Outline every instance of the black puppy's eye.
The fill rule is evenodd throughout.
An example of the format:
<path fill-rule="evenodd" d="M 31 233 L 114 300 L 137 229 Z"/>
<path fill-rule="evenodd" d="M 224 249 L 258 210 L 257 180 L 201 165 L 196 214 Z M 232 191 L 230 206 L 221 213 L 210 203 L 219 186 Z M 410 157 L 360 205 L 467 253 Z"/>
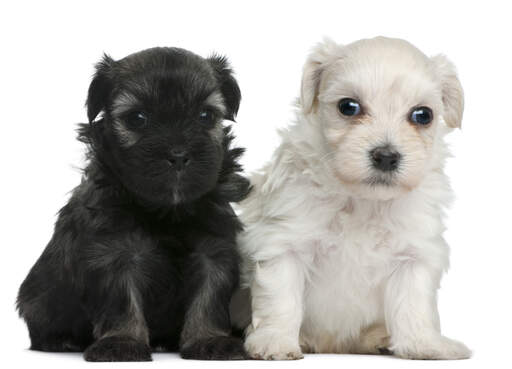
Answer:
<path fill-rule="evenodd" d="M 215 112 L 210 109 L 203 109 L 199 114 L 199 121 L 205 124 L 209 124 L 213 123 L 216 119 L 216 115 Z"/>
<path fill-rule="evenodd" d="M 422 107 L 418 107 L 413 109 L 410 114 L 409 119 L 413 124 L 424 125 L 428 125 L 433 119 L 433 113 L 431 109 L 427 107 L 423 106 Z"/>
<path fill-rule="evenodd" d="M 127 123 L 130 128 L 141 128 L 147 125 L 148 119 L 147 115 L 143 112 L 139 111 L 133 111 L 135 112 L 128 113 L 125 118 L 126 123 Z"/>
<path fill-rule="evenodd" d="M 356 116 L 360 114 L 361 112 L 361 108 L 360 103 L 355 100 L 351 98 L 344 98 L 340 100 L 338 104 L 338 108 L 341 113 L 342 114 L 346 116 Z"/>

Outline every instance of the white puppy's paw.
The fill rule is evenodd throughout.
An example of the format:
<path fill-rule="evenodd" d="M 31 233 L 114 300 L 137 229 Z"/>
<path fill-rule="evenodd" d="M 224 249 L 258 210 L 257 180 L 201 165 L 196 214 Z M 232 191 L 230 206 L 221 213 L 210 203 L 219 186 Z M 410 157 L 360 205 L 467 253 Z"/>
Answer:
<path fill-rule="evenodd" d="M 298 339 L 293 339 L 279 333 L 256 329 L 247 336 L 245 342 L 245 348 L 251 358 L 262 360 L 293 360 L 302 359 L 303 355 L 299 346 Z"/>
<path fill-rule="evenodd" d="M 412 342 L 400 343 L 394 345 L 392 349 L 394 355 L 405 359 L 428 360 L 454 360 L 467 359 L 471 357 L 471 351 L 462 343 L 440 335 L 427 340 L 420 340 Z"/>

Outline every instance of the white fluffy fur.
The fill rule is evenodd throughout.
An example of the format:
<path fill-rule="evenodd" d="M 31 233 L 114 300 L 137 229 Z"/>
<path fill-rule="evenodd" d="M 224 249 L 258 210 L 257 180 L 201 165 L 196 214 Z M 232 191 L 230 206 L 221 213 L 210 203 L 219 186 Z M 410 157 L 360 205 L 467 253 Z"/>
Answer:
<path fill-rule="evenodd" d="M 282 143 L 275 153 L 273 160 L 251 179 L 255 189 L 242 205 L 242 218 L 247 228 L 239 240 L 244 261 L 243 280 L 252 295 L 252 317 L 247 331 L 246 348 L 252 357 L 267 359 L 300 359 L 303 352 L 360 353 L 379 353 L 379 349 L 390 348 L 398 357 L 417 359 L 461 359 L 470 357 L 470 351 L 462 344 L 441 335 L 435 296 L 442 274 L 448 267 L 448 247 L 443 238 L 443 208 L 451 199 L 451 190 L 443 169 L 448 152 L 443 137 L 450 127 L 459 127 L 463 109 L 463 94 L 452 64 L 442 56 L 429 58 L 405 41 L 379 37 L 342 46 L 327 40 L 315 48 L 305 65 L 300 102 L 295 123 L 282 133 Z M 387 143 L 398 149 L 403 157 L 399 174 L 391 178 L 392 185 L 368 185 L 365 180 L 379 174 L 371 166 L 368 153 L 373 147 Z M 337 111 L 337 102 L 344 97 L 356 98 L 366 110 L 364 116 L 356 120 L 347 119 Z M 413 106 L 431 106 L 435 118 L 430 127 L 417 127 L 406 120 Z"/>

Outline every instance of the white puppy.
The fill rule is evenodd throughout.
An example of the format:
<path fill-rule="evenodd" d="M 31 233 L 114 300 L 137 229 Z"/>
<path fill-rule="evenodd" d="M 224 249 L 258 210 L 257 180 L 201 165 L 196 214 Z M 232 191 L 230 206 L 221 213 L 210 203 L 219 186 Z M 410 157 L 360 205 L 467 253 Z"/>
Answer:
<path fill-rule="evenodd" d="M 416 359 L 464 359 L 472 354 L 465 345 L 441 335 L 436 296 L 442 274 L 448 267 L 448 247 L 443 238 L 443 208 L 451 199 L 451 190 L 443 169 L 448 152 L 443 137 L 451 128 L 460 127 L 463 110 L 463 92 L 453 66 L 443 55 L 429 58 L 406 41 L 379 37 L 342 46 L 327 40 L 316 47 L 305 64 L 296 123 L 282 133 L 282 142 L 270 164 L 252 178 L 254 189 L 251 196 L 242 204 L 242 217 L 247 229 L 239 240 L 244 262 L 244 282 L 252 294 L 252 318 L 247 318 L 246 348 L 252 357 L 266 359 L 298 359 L 305 352 L 341 353 L 377 353 L 390 350 L 398 357 Z M 235 306 L 234 316 L 244 325 L 244 314 Z"/>

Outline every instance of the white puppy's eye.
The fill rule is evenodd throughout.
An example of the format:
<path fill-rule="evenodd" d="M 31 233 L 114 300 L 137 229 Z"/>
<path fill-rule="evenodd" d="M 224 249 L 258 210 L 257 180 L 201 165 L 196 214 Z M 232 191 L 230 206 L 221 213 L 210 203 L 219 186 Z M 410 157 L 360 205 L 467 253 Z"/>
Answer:
<path fill-rule="evenodd" d="M 360 103 L 355 100 L 351 98 L 344 98 L 340 100 L 338 104 L 338 108 L 341 113 L 342 114 L 346 116 L 356 116 L 360 114 L 361 112 L 361 108 Z"/>
<path fill-rule="evenodd" d="M 413 109 L 410 114 L 409 119 L 413 124 L 424 125 L 428 125 L 433 119 L 433 114 L 432 110 L 428 107 L 424 106 L 421 106 Z"/>
<path fill-rule="evenodd" d="M 145 113 L 141 111 L 134 111 L 129 113 L 125 116 L 125 120 L 129 127 L 133 129 L 136 129 L 144 127 L 147 124 L 148 120 L 146 113 Z"/>

